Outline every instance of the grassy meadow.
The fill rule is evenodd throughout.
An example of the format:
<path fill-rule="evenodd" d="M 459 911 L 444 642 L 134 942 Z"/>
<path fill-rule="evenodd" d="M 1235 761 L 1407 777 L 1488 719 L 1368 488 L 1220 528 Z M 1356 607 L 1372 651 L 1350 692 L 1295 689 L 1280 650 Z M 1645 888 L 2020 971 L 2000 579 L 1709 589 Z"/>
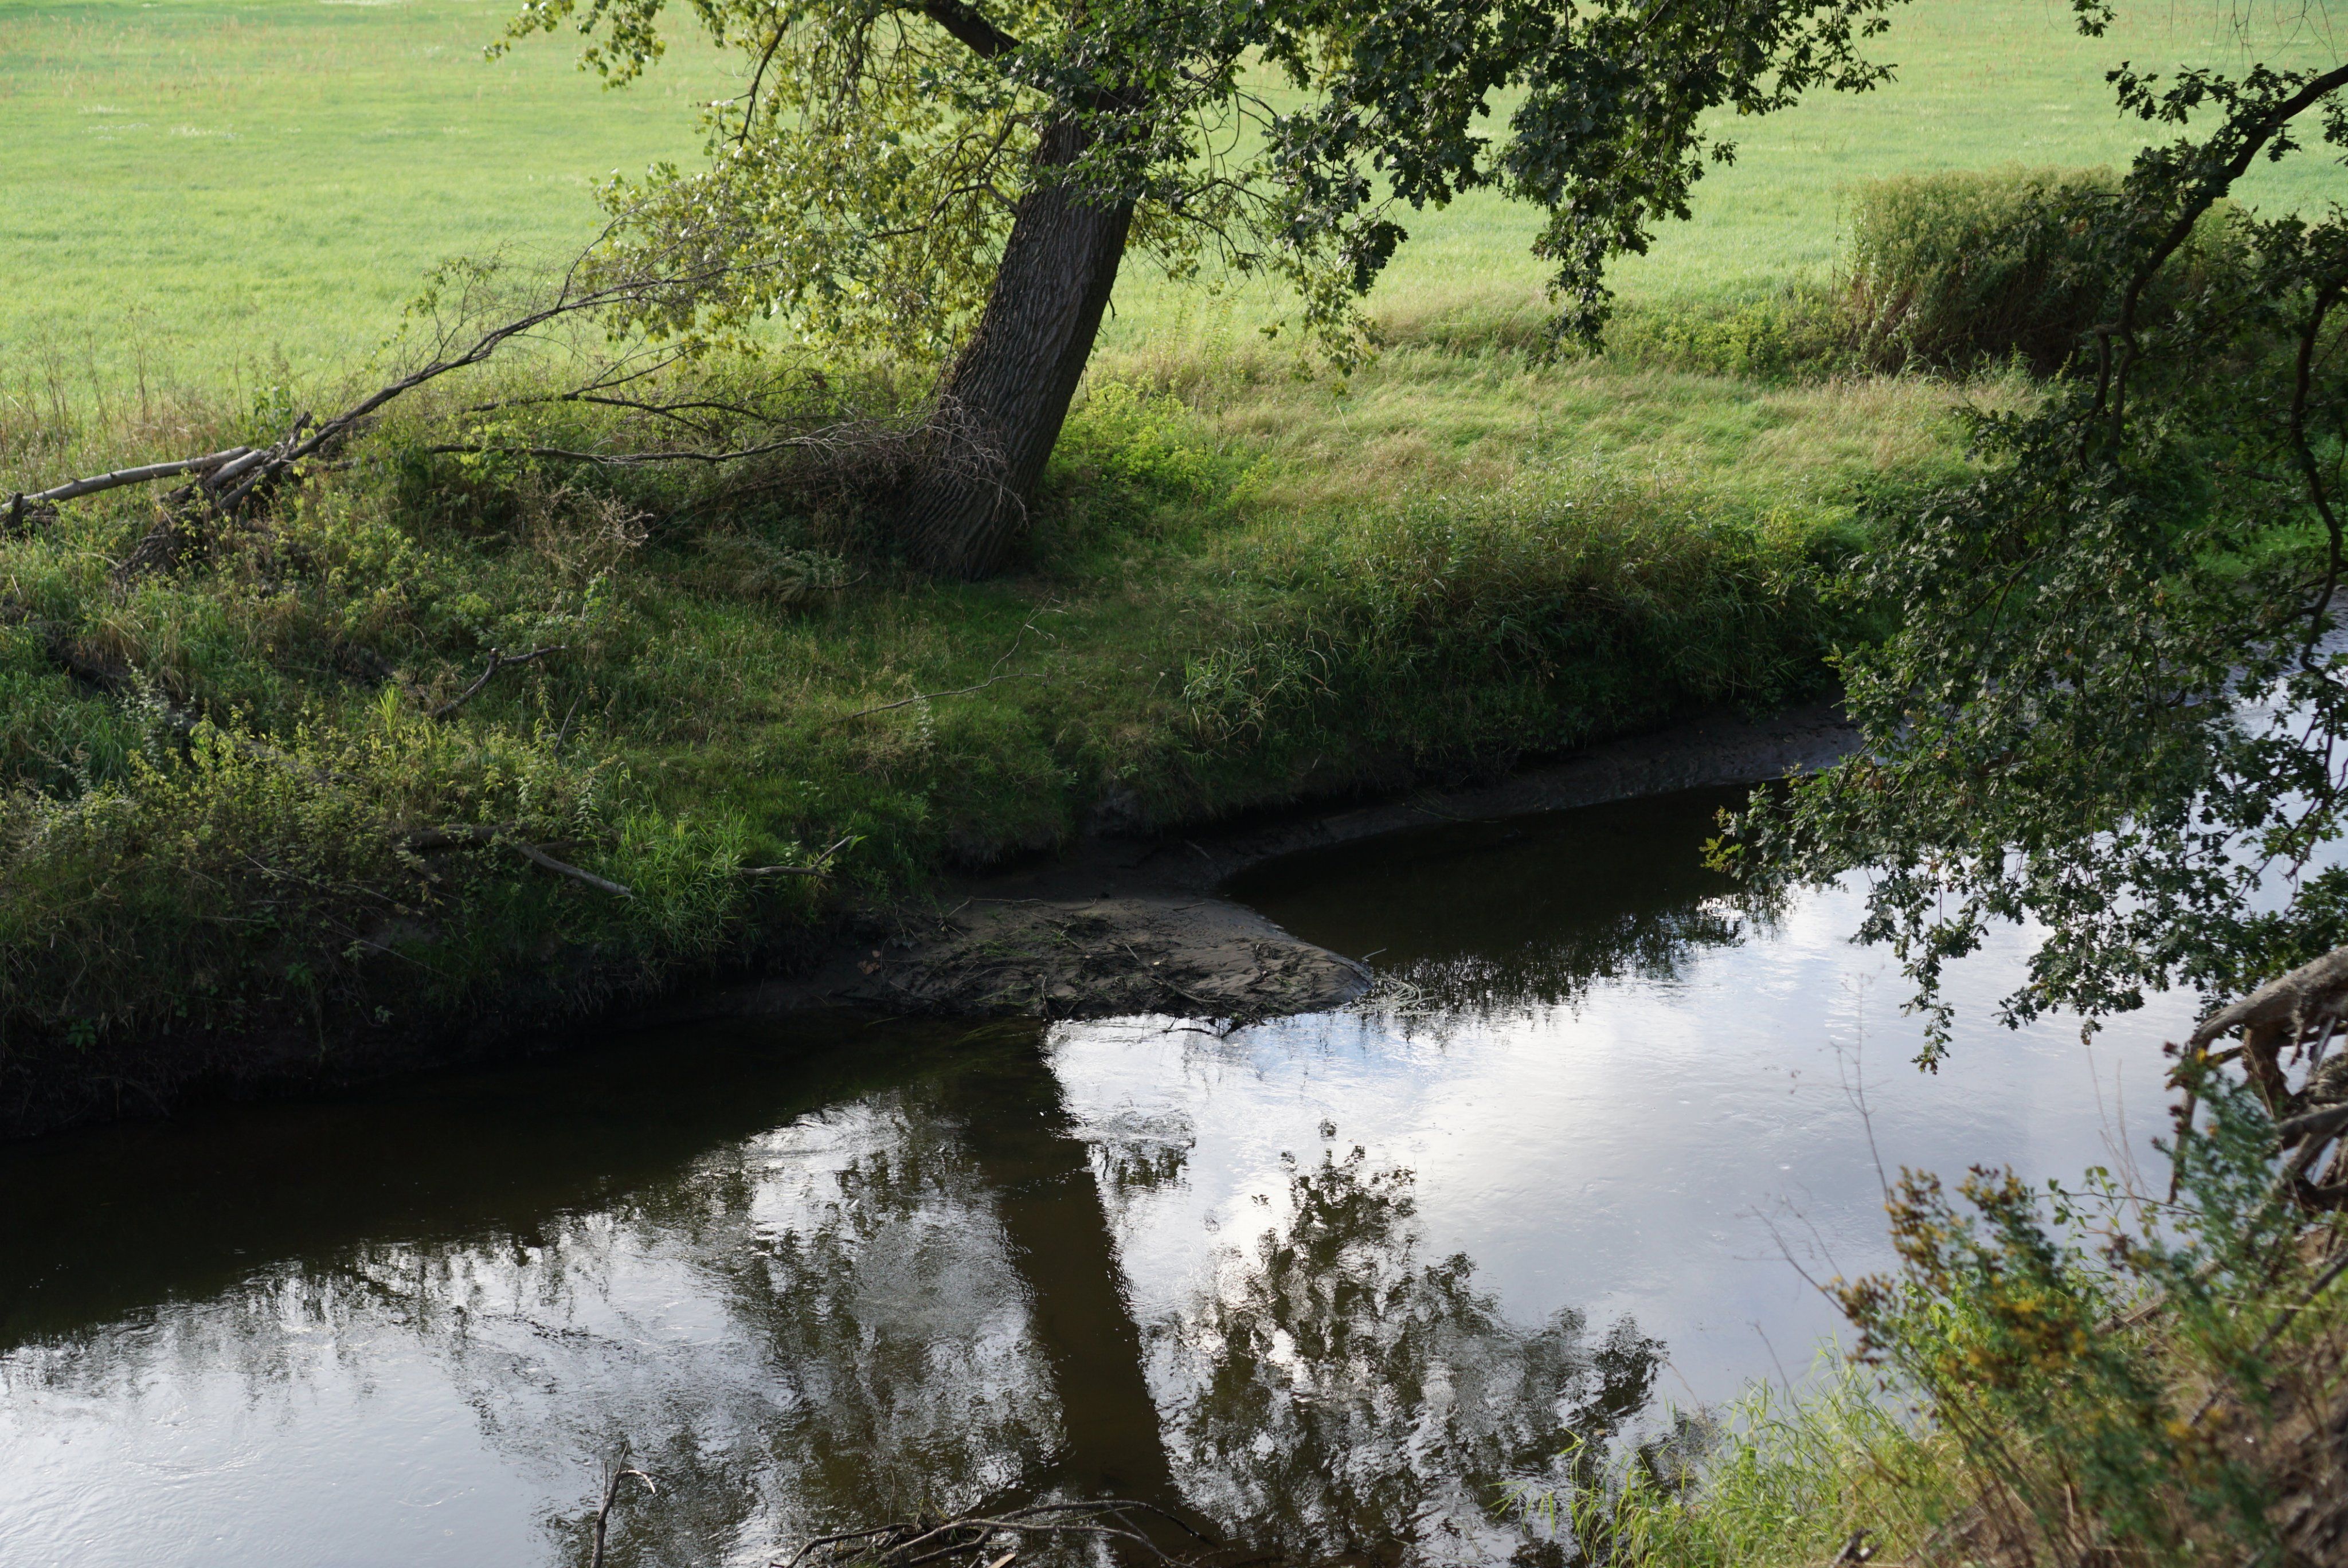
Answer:
<path fill-rule="evenodd" d="M 456 253 L 560 257 L 595 231 L 592 189 L 611 173 L 699 154 L 696 105 L 740 90 L 735 64 L 684 34 L 646 80 L 615 92 L 574 67 L 571 36 L 538 36 L 494 63 L 481 56 L 510 10 L 499 0 L 101 0 L 60 4 L 0 5 L 0 113 L 10 153 L 0 177 L 6 282 L 0 283 L 0 384 L 12 396 L 85 397 L 141 383 L 209 387 L 313 376 L 349 365 L 390 333 L 427 266 Z M 2337 41 L 2280 0 L 2245 0 L 2245 7 L 2133 3 L 2106 40 L 2079 39 L 2058 0 L 1912 0 L 1881 49 L 1901 67 L 1898 83 L 1871 96 L 1823 97 L 1742 130 L 1738 160 L 1703 183 L 1693 219 L 1619 270 L 1618 287 L 1637 302 L 1749 295 L 1832 269 L 1843 192 L 1853 181 L 1896 172 L 1999 165 L 2122 163 L 2136 143 L 2112 109 L 2102 73 L 2116 59 L 2223 64 L 2253 42 L 2272 57 L 2327 57 Z M 1372 311 L 1403 342 L 1539 313 L 1542 272 L 1528 253 L 1532 215 L 1479 196 L 1422 217 Z M 1220 358 L 1248 352 L 1282 302 L 1260 289 L 1215 297 L 1155 279 L 1129 268 L 1105 343 L 1109 369 L 1125 354 Z M 2293 168 L 2254 187 L 2260 200 L 2289 204 L 2342 191 L 2340 171 Z"/>

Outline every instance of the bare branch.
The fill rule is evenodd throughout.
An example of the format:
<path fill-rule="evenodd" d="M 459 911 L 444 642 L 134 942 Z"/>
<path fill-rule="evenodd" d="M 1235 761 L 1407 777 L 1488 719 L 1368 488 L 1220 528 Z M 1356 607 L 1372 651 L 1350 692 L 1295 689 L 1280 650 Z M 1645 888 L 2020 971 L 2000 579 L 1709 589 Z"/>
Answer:
<path fill-rule="evenodd" d="M 540 866 L 615 897 L 633 898 L 633 889 L 549 855 L 544 849 L 515 836 L 518 824 L 491 824 L 449 828 L 434 827 L 408 831 L 397 839 L 401 846 L 419 854 L 465 847 L 505 845 Z"/>
<path fill-rule="evenodd" d="M 592 1549 L 589 1568 L 603 1568 L 609 1515 L 617 1500 L 622 1482 L 631 1477 L 641 1482 L 648 1492 L 658 1493 L 657 1484 L 648 1474 L 636 1468 L 619 1468 L 615 1463 L 608 1474 L 601 1502 L 594 1516 Z"/>
<path fill-rule="evenodd" d="M 76 480 L 36 493 L 15 493 L 9 502 L 12 524 L 20 521 L 24 507 L 63 501 L 115 488 L 191 473 L 204 474 L 254 454 L 252 447 L 237 446 L 202 456 L 118 470 Z"/>
<path fill-rule="evenodd" d="M 445 722 L 475 695 L 479 693 L 500 670 L 528 663 L 548 655 L 566 651 L 567 645 L 547 645 L 521 656 L 506 657 L 494 648 L 490 651 L 488 663 L 479 677 L 458 696 L 432 712 L 429 716 L 434 722 Z"/>
<path fill-rule="evenodd" d="M 987 688 L 1000 682 L 1024 680 L 1048 681 L 1049 677 L 1039 672 L 1010 672 L 992 676 L 971 686 L 932 693 L 918 693 L 911 697 L 858 711 L 833 720 L 830 723 L 843 723 L 865 717 L 947 697 L 972 693 Z"/>
<path fill-rule="evenodd" d="M 828 873 L 829 862 L 842 849 L 856 841 L 856 835 L 850 835 L 840 838 L 819 854 L 813 862 L 804 866 L 775 865 L 738 868 L 736 875 L 747 878 L 762 878 L 771 876 L 819 876 Z"/>

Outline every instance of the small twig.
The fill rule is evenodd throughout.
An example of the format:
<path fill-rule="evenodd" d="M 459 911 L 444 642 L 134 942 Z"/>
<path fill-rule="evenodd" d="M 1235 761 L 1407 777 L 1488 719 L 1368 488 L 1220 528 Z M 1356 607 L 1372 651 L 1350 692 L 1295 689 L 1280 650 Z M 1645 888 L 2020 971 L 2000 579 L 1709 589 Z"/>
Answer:
<path fill-rule="evenodd" d="M 553 753 L 559 756 L 567 736 L 573 718 L 582 697 L 575 696 L 562 721 L 551 748 Z"/>
<path fill-rule="evenodd" d="M 490 650 L 488 664 L 479 677 L 456 698 L 434 710 L 429 716 L 434 722 L 444 722 L 483 689 L 500 670 L 528 663 L 548 655 L 565 651 L 568 645 L 547 645 L 521 656 L 506 657 L 494 648 Z"/>
<path fill-rule="evenodd" d="M 856 835 L 850 835 L 842 837 L 821 852 L 811 864 L 801 866 L 776 865 L 737 868 L 736 876 L 757 878 L 770 876 L 819 876 L 826 874 L 830 861 L 838 852 L 856 841 Z"/>
<path fill-rule="evenodd" d="M 814 1559 L 836 1563 L 850 1560 L 890 1568 L 903 1568 L 986 1550 L 994 1535 L 1052 1537 L 1076 1535 L 1141 1547 L 1167 1564 L 1196 1561 L 1195 1553 L 1176 1557 L 1138 1528 L 1129 1514 L 1148 1514 L 1166 1522 L 1209 1550 L 1219 1544 L 1193 1524 L 1163 1508 L 1130 1500 L 1035 1504 L 995 1516 L 977 1516 L 941 1521 L 906 1522 L 815 1538 L 804 1543 L 787 1559 L 773 1559 L 768 1568 L 798 1568 Z M 1015 1542 L 986 1568 L 1007 1568 L 1022 1549 Z"/>
<path fill-rule="evenodd" d="M 2253 1358 L 2263 1356 L 2299 1315 L 2348 1269 L 2348 1251 L 2334 1260 L 2302 1295 L 2300 1298 L 2277 1316 L 2251 1354 Z M 2198 1427 L 2218 1404 L 2223 1386 L 2211 1389 L 2187 1422 L 2188 1429 Z"/>
<path fill-rule="evenodd" d="M 923 693 L 856 712 L 830 721 L 831 724 L 843 723 L 860 718 L 946 697 L 973 693 L 1004 681 L 1026 680 L 1047 681 L 1049 677 L 1039 672 L 1014 672 L 994 675 L 969 687 L 932 693 Z"/>
<path fill-rule="evenodd" d="M 538 847 L 518 840 L 510 842 L 516 851 L 541 866 L 573 879 L 596 889 L 621 897 L 633 898 L 633 891 L 628 887 L 549 856 Z"/>
<path fill-rule="evenodd" d="M 412 830 L 400 837 L 402 846 L 417 853 L 503 843 L 540 866 L 613 896 L 633 898 L 633 889 L 553 857 L 542 848 L 513 836 L 517 824 L 489 824 L 451 828 L 438 827 Z"/>
<path fill-rule="evenodd" d="M 622 1482 L 631 1477 L 642 1482 L 649 1493 L 657 1494 L 657 1483 L 646 1473 L 633 1467 L 614 1469 L 610 1473 L 594 1519 L 592 1542 L 589 1568 L 602 1568 L 604 1560 L 609 1515 L 616 1501 Z"/>

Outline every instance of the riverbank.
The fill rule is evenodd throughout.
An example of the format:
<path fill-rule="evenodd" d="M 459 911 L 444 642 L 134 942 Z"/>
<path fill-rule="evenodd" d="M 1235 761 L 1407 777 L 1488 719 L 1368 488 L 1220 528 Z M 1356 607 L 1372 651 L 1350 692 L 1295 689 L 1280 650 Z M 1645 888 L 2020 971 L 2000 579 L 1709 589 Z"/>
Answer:
<path fill-rule="evenodd" d="M 1286 856 L 1327 851 L 1432 823 L 1491 821 L 1722 784 L 1756 782 L 1830 764 L 1847 752 L 1854 733 L 1830 704 L 1818 702 L 1753 719 L 1724 712 L 1681 721 L 1654 733 L 1597 744 L 1568 759 L 1530 766 L 1488 785 L 1421 791 L 1385 801 L 1262 814 L 1258 818 L 1147 838 L 1103 837 L 986 876 L 955 877 L 936 892 L 901 904 L 800 974 L 705 989 L 628 1021 L 666 1025 L 707 1018 L 774 1016 L 829 1007 L 960 1018 L 1167 1016 L 1230 1024 L 1339 1007 L 1373 983 L 1375 971 L 1357 956 L 1336 954 L 1297 938 L 1223 893 L 1232 877 Z"/>
<path fill-rule="evenodd" d="M 252 525 L 182 538 L 135 491 L 92 497 L 0 539 L 0 1118 L 15 1132 L 164 1109 L 194 1086 L 355 1077 L 498 1049 L 735 976 L 819 973 L 838 938 L 894 933 L 903 909 L 953 909 L 961 880 L 1098 841 L 1155 841 L 1265 814 L 1473 785 L 1711 707 L 1767 712 L 1818 690 L 1841 623 L 1820 586 L 1862 538 L 1868 510 L 1958 469 L 1957 403 L 2006 391 L 1908 376 L 1739 376 L 1661 354 L 1559 364 L 1488 343 L 1400 346 L 1344 386 L 1249 373 L 1096 384 L 1063 441 L 1019 570 L 987 585 L 935 585 L 901 575 L 803 470 L 617 478 L 538 460 L 431 456 L 449 410 L 409 409 Z M 168 428 L 69 430 L 20 459 L 56 473 L 249 436 L 279 413 L 188 408 Z M 1035 979 L 975 956 L 941 963 L 928 994 L 1030 1009 Z M 1094 968 L 1043 979 L 1046 1010 L 1167 1002 Z M 1025 943 L 963 912 L 972 955 Z M 550 447 L 586 440 L 561 410 L 527 431 Z"/>

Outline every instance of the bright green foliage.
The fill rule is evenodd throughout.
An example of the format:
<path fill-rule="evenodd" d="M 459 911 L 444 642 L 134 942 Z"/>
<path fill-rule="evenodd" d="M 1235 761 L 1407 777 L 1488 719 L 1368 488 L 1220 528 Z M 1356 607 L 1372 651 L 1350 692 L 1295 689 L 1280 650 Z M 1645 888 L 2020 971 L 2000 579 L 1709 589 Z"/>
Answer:
<path fill-rule="evenodd" d="M 1809 1383 L 1797 1392 L 1759 1383 L 1725 1409 L 1673 1413 L 1667 1430 L 1613 1454 L 1586 1450 L 1570 1453 L 1581 1482 L 1570 1490 L 1519 1485 L 1508 1489 L 1517 1510 L 1550 1537 L 1571 1542 L 1576 1561 L 1615 1568 L 1754 1568 L 1831 1562 L 1857 1530 L 1901 1541 L 1920 1540 L 1964 1504 L 1952 1447 L 1884 1399 L 1878 1379 L 1828 1352 Z"/>
<path fill-rule="evenodd" d="M 2006 1172 L 1975 1172 L 1961 1187 L 1971 1214 L 1952 1205 L 1936 1177 L 1905 1173 L 1889 1205 L 1902 1272 L 1840 1287 L 1843 1307 L 1864 1333 L 1860 1354 L 1891 1368 L 1961 1445 L 1978 1498 L 1978 1532 L 2010 1554 L 2076 1561 L 2108 1553 L 2135 1563 L 2253 1561 L 2273 1548 L 2277 1455 L 2270 1440 L 2292 1399 L 2321 1396 L 2325 1369 L 2294 1380 L 2291 1354 L 2336 1306 L 2302 1321 L 2309 1250 L 2300 1246 L 2303 1217 L 2276 1188 L 2272 1127 L 2248 1090 L 2209 1073 L 2202 1083 L 2210 1122 L 2176 1151 L 2181 1202 L 2157 1225 L 2106 1179 L 2082 1198 L 2054 1188 L 2043 1198 Z M 2138 1307 L 2158 1312 L 2151 1331 L 2115 1332 L 2110 1326 Z"/>
<path fill-rule="evenodd" d="M 837 0 L 779 8 L 747 0 L 695 0 L 693 12 L 713 37 L 753 61 L 747 92 L 710 111 L 710 167 L 609 191 L 629 241 L 686 272 L 727 269 L 647 314 L 666 331 L 779 318 L 817 340 L 932 354 L 963 338 L 991 288 L 996 257 L 1020 199 L 1041 180 L 1073 185 L 1099 206 L 1137 203 L 1133 241 L 1181 275 L 1210 257 L 1224 272 L 1277 274 L 1299 291 L 1307 324 L 1344 359 L 1356 347 L 1353 302 L 1370 289 L 1406 234 L 1396 215 L 1488 189 L 1547 210 L 1534 251 L 1551 263 L 1570 325 L 1591 332 L 1604 314 L 1607 259 L 1644 250 L 1657 220 L 1682 215 L 1705 164 L 1735 151 L 1703 118 L 1716 108 L 1750 117 L 1787 108 L 1812 87 L 1867 88 L 1885 74 L 1858 55 L 1890 0 L 1771 0 L 1653 6 L 1615 0 L 1573 7 L 1546 3 L 1233 5 L 1218 0 L 1131 0 L 1072 6 L 1034 0 L 982 13 L 955 0 L 882 5 Z M 513 26 L 516 36 L 575 22 L 590 40 L 584 61 L 614 80 L 631 79 L 663 52 L 657 0 L 532 0 Z M 1505 133 L 1483 129 L 1504 102 Z"/>
<path fill-rule="evenodd" d="M 1580 1561 L 1622 1568 L 1770 1568 L 1833 1561 L 1855 1540 L 1879 1560 L 1936 1563 L 2104 1563 L 2138 1564 L 2275 1562 L 2291 1489 L 2327 1485 L 2323 1445 L 2341 1377 L 2343 1288 L 2327 1261 L 2339 1241 L 2276 1194 L 2273 1126 L 2251 1093 L 2209 1072 L 2199 1080 L 2207 1118 L 2177 1153 L 2178 1201 L 2151 1204 L 2096 1172 L 2084 1193 L 2027 1188 L 2007 1172 L 1973 1171 L 1953 1199 L 1932 1175 L 1905 1172 L 1888 1199 L 1900 1266 L 1893 1274 L 1829 1286 L 1861 1332 L 1859 1349 L 1792 1399 L 1758 1389 L 1725 1411 L 1679 1418 L 1666 1432 L 1594 1467 L 1579 1491 L 1519 1491 L 1518 1504 L 1573 1542 Z"/>
<path fill-rule="evenodd" d="M 2348 212 L 2266 219 L 2219 206 L 2253 161 L 2297 153 L 2303 118 L 2333 148 L 2348 146 L 2347 70 L 2260 68 L 2232 77 L 2189 70 L 2168 83 L 2119 74 L 2123 105 L 2154 125 L 2198 115 L 2209 132 L 2147 149 L 2114 191 L 2061 198 L 2087 228 L 2077 242 L 2105 285 L 2067 372 L 2035 404 L 1977 417 L 1978 480 L 1887 502 L 1879 538 L 1848 589 L 1891 634 L 1843 658 L 1849 708 L 1867 737 L 1863 753 L 1797 789 L 1790 805 L 1761 799 L 1720 853 L 1764 880 L 1871 869 L 1867 938 L 1892 942 L 1932 1008 L 1942 965 L 1973 949 L 1989 922 L 2034 920 L 2043 930 L 2027 984 L 2004 1004 L 2019 1019 L 2058 1006 L 2096 1014 L 2138 1006 L 2146 990 L 2182 981 L 2225 994 L 2348 938 L 2348 873 L 2327 867 L 2348 806 L 2340 764 L 2348 733 L 2348 661 L 2328 641 L 2343 559 L 2339 486 L 2348 439 L 2348 347 L 2338 306 L 2348 283 Z"/>

